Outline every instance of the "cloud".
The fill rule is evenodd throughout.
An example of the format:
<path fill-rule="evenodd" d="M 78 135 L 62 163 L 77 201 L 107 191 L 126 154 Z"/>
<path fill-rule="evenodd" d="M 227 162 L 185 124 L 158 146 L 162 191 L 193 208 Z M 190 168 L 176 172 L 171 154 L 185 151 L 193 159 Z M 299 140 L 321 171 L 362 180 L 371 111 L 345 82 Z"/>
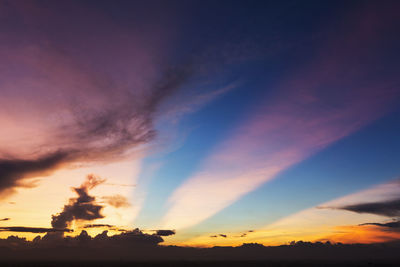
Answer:
<path fill-rule="evenodd" d="M 65 3 L 43 7 L 41 3 L 13 3 L 2 8 L 1 15 L 4 20 L 3 38 L 0 47 L 0 73 L 3 78 L 0 84 L 2 91 L 0 121 L 3 130 L 0 134 L 0 195 L 4 197 L 15 192 L 15 188 L 29 185 L 26 178 L 48 175 L 60 167 L 74 167 L 95 162 L 111 162 L 133 156 L 156 137 L 156 131 L 153 124 L 160 106 L 183 86 L 193 74 L 193 64 L 186 60 L 169 64 L 164 59 L 165 45 L 171 41 L 160 38 L 168 32 L 167 22 L 163 26 L 157 27 L 143 25 L 135 30 L 126 30 L 99 11 L 71 3 Z M 70 10 L 69 15 L 55 15 L 64 8 Z M 97 42 L 107 36 L 114 42 Z M 157 43 L 148 41 L 157 35 Z M 72 24 L 69 16 L 75 17 Z M 82 9 L 86 10 L 83 16 Z"/>
<path fill-rule="evenodd" d="M 17 229 L 10 229 L 10 231 L 21 232 L 43 233 L 47 232 L 47 234 L 42 237 L 38 236 L 31 241 L 27 241 L 21 238 L 11 236 L 6 239 L 0 239 L 0 245 L 13 247 L 18 249 L 22 249 L 26 246 L 33 249 L 37 248 L 44 249 L 49 248 L 51 249 L 58 248 L 57 251 L 63 251 L 64 248 L 72 249 L 73 248 L 82 249 L 97 248 L 104 252 L 117 249 L 130 249 L 133 247 L 153 247 L 164 241 L 159 235 L 153 235 L 145 234 L 138 229 L 111 236 L 107 235 L 108 231 L 104 231 L 92 238 L 85 230 L 82 230 L 80 234 L 75 236 L 66 236 L 60 235 L 60 232 L 67 232 L 68 229 L 37 228 L 31 227 L 14 227 Z M 15 244 L 18 240 L 19 245 Z"/>
<path fill-rule="evenodd" d="M 107 235 L 108 231 L 104 231 L 93 238 L 83 229 L 80 234 L 74 237 L 64 237 L 54 236 L 50 233 L 42 238 L 36 241 L 40 245 L 41 242 L 44 246 L 50 246 L 52 247 L 56 245 L 59 246 L 67 245 L 71 246 L 79 247 L 83 245 L 90 247 L 92 246 L 97 247 L 107 247 L 111 246 L 115 247 L 119 247 L 146 246 L 155 246 L 161 242 L 163 242 L 163 240 L 160 236 L 154 235 L 145 234 L 137 228 L 133 230 L 124 232 L 120 234 L 109 236 Z M 53 242 L 47 242 L 48 240 Z"/>
<path fill-rule="evenodd" d="M 126 187 L 134 187 L 137 185 L 135 184 L 123 184 L 109 183 L 105 183 L 105 185 L 115 186 Z"/>
<path fill-rule="evenodd" d="M 158 106 L 184 82 L 189 75 L 184 67 L 182 70 L 169 71 L 149 92 L 144 98 L 141 104 L 135 105 L 133 100 L 138 97 L 125 91 L 124 100 L 114 100 L 123 102 L 114 105 L 112 101 L 101 104 L 97 107 L 87 107 L 77 103 L 72 109 L 73 113 L 68 115 L 72 117 L 72 121 L 65 125 L 60 125 L 60 129 L 55 130 L 56 137 L 48 137 L 48 143 L 42 146 L 53 152 L 44 153 L 40 152 L 35 153 L 27 159 L 21 158 L 17 155 L 11 155 L 13 159 L 1 158 L 2 150 L 0 154 L 0 194 L 6 196 L 14 191 L 14 187 L 24 187 L 23 179 L 27 178 L 47 175 L 61 166 L 66 166 L 79 162 L 114 161 L 128 156 L 134 152 L 134 148 L 149 142 L 156 136 L 153 127 L 153 118 Z M 87 98 L 91 98 L 90 94 Z"/>
<path fill-rule="evenodd" d="M 175 231 L 173 230 L 157 230 L 156 233 L 156 235 L 162 236 L 166 236 L 175 235 Z"/>
<path fill-rule="evenodd" d="M 82 228 L 105 228 L 103 227 L 110 228 L 114 228 L 115 226 L 116 225 L 104 224 L 87 224 Z"/>
<path fill-rule="evenodd" d="M 0 219 L 0 221 L 7 221 L 11 219 L 9 218 L 2 218 L 4 219 Z"/>
<path fill-rule="evenodd" d="M 359 226 L 371 225 L 383 227 L 387 228 L 392 229 L 400 230 L 400 221 L 391 221 L 393 222 L 381 223 L 367 223 L 359 224 Z"/>
<path fill-rule="evenodd" d="M 74 230 L 68 229 L 61 229 L 49 228 L 31 227 L 13 226 L 8 226 L 6 227 L 0 227 L 0 231 L 13 232 L 19 232 L 38 233 L 45 233 L 64 232 L 71 232 Z"/>
<path fill-rule="evenodd" d="M 220 237 L 227 238 L 227 235 L 225 234 L 219 234 L 217 235 L 213 235 L 209 237 L 214 238 Z"/>
<path fill-rule="evenodd" d="M 105 218 L 101 213 L 103 206 L 96 204 L 95 197 L 89 195 L 88 191 L 101 183 L 105 182 L 105 179 L 100 179 L 93 175 L 88 175 L 86 180 L 80 187 L 72 188 L 78 196 L 78 198 L 72 198 L 69 200 L 69 204 L 64 206 L 63 210 L 58 214 L 52 215 L 52 219 L 51 224 L 54 228 L 59 229 L 63 229 L 67 227 L 69 223 L 75 220 L 91 221 L 96 219 Z"/>
<path fill-rule="evenodd" d="M 117 195 L 109 196 L 105 196 L 101 198 L 107 203 L 107 204 L 116 208 L 126 207 L 130 207 L 131 205 L 126 197 L 122 196 L 123 195 L 115 194 Z"/>
<path fill-rule="evenodd" d="M 0 121 L 2 128 L 0 136 L 0 197 L 10 195 L 16 188 L 26 186 L 26 178 L 48 175 L 59 168 L 79 167 L 87 164 L 116 161 L 134 156 L 146 149 L 156 136 L 155 121 L 161 116 L 166 114 L 175 118 L 195 110 L 232 89 L 236 85 L 230 84 L 217 90 L 211 90 L 214 79 L 206 78 L 207 82 L 200 82 L 207 92 L 202 87 L 200 95 L 185 89 L 183 98 L 178 98 L 166 108 L 166 102 L 180 93 L 180 89 L 193 80 L 193 76 L 209 68 L 211 58 L 200 50 L 195 56 L 182 54 L 178 59 L 170 60 L 170 48 L 175 39 L 176 15 L 167 19 L 156 16 L 161 23 L 153 24 L 150 13 L 157 12 L 154 8 L 143 11 L 141 7 L 130 8 L 131 14 L 137 14 L 141 21 L 132 27 L 111 18 L 103 6 L 95 9 L 86 5 L 64 2 L 57 5 L 51 4 L 44 7 L 41 2 L 28 3 L 14 3 L 2 6 L 0 13 L 3 22 L 2 41 L 0 45 L 0 74 L 3 78 L 0 83 L 2 90 Z M 2 163 L 11 160 L 20 163 L 28 162 L 42 166 L 40 172 L 25 168 L 19 168 L 11 173 L 8 169 L 3 170 Z M 55 164 L 42 165 L 40 164 L 58 153 L 62 155 Z M 98 42 L 106 37 L 113 42 Z M 190 83 L 191 88 L 200 88 L 197 84 Z M 144 12 L 150 16 L 143 17 Z"/>
<path fill-rule="evenodd" d="M 255 230 L 250 230 L 246 232 L 239 235 L 238 237 L 246 237 L 249 233 L 253 233 L 254 231 Z"/>
<path fill-rule="evenodd" d="M 264 85 L 274 92 L 268 98 L 259 100 L 247 117 L 242 120 L 221 143 L 216 145 L 208 156 L 198 167 L 171 195 L 168 200 L 169 208 L 161 223 L 162 227 L 179 229 L 191 227 L 211 217 L 261 185 L 275 178 L 278 174 L 345 137 L 350 135 L 396 108 L 400 98 L 399 79 L 396 74 L 378 75 L 374 66 L 386 64 L 385 60 L 390 60 L 390 55 L 383 53 L 384 49 L 383 40 L 391 41 L 391 34 L 386 34 L 387 25 L 392 25 L 390 31 L 395 32 L 394 16 L 387 16 L 388 10 L 381 9 L 377 13 L 375 8 L 367 7 L 361 14 L 363 24 L 351 16 L 347 17 L 346 27 L 336 29 L 335 32 L 326 32 L 330 38 L 315 44 L 318 49 L 314 57 L 301 64 L 296 64 L 297 68 L 288 73 L 271 88 L 270 84 Z M 382 57 L 370 58 L 371 52 Z M 372 61 L 367 64 L 363 61 L 367 58 Z M 366 50 L 359 50 L 362 45 Z M 369 20 L 372 15 L 375 19 Z"/>
<path fill-rule="evenodd" d="M 338 207 L 335 208 L 337 209 L 347 210 L 350 211 L 360 213 L 367 213 L 385 216 L 392 217 L 400 216 L 400 199 L 395 199 L 393 200 L 389 200 L 381 202 L 360 203 L 358 204 L 349 205 Z"/>
<path fill-rule="evenodd" d="M 356 205 L 366 200 L 376 203 L 382 203 L 389 202 L 399 197 L 400 187 L 399 179 L 395 179 L 381 184 L 330 200 L 315 207 L 296 212 L 264 226 L 253 233 L 248 235 L 244 238 L 246 242 L 257 242 L 265 244 L 284 244 L 293 240 L 304 240 L 315 241 L 320 240 L 347 243 L 352 243 L 356 242 L 363 243 L 379 242 L 400 239 L 400 236 L 396 228 L 397 217 L 392 219 L 385 228 L 386 223 L 370 224 L 365 222 L 380 222 L 382 219 L 381 215 L 369 213 L 362 213 L 350 212 L 336 207 Z M 207 239 L 199 237 L 197 240 L 192 240 L 193 244 L 206 244 Z M 237 244 L 236 240 L 231 239 L 224 244 Z M 220 245 L 221 241 L 212 243 L 215 245 Z M 239 236 L 242 232 L 237 232 L 235 236 Z"/>
<path fill-rule="evenodd" d="M 13 192 L 13 187 L 29 187 L 29 182 L 23 181 L 21 179 L 42 175 L 48 175 L 51 170 L 61 165 L 67 158 L 68 152 L 55 152 L 57 153 L 52 153 L 39 158 L 30 160 L 12 159 L 0 159 L 0 198 L 4 197 Z"/>

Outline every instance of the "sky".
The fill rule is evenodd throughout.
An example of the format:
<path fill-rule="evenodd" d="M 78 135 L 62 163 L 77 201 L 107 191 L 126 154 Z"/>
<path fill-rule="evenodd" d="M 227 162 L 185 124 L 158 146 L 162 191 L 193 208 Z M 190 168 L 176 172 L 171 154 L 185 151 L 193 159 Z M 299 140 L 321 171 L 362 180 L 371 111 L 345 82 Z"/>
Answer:
<path fill-rule="evenodd" d="M 109 236 L 132 232 L 160 244 L 199 247 L 238 246 L 244 243 L 279 245 L 301 240 L 310 242 L 375 243 L 400 240 L 400 122 L 400 48 L 398 1 L 92 1 L 14 1 L 0 0 L 0 240 L 15 235 L 31 240 L 38 236 L 43 239 L 50 234 L 74 238 L 84 230 L 93 237 L 107 230 Z"/>

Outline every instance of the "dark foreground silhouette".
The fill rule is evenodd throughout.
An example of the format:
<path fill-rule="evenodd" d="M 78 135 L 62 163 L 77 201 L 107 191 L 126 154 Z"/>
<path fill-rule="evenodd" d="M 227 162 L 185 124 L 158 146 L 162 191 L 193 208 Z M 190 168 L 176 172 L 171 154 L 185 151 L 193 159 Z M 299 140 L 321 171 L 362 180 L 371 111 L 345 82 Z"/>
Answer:
<path fill-rule="evenodd" d="M 111 267 L 115 266 L 128 267 L 175 267 L 173 266 L 181 267 L 185 266 L 202 267 L 226 266 L 233 267 L 239 266 L 254 267 L 297 267 L 308 266 L 315 267 L 319 266 L 336 267 L 352 267 L 391 266 L 399 266 L 400 262 L 388 261 L 153 261 L 149 262 L 137 261 L 64 261 L 42 261 L 44 262 L 33 261 L 29 262 L 25 261 L 19 261 L 17 262 L 0 262 L 0 265 L 6 267 L 23 267 L 27 266 L 32 267 L 78 267 L 82 266 L 89 267 Z"/>
<path fill-rule="evenodd" d="M 108 237 L 105 232 L 93 238 L 83 231 L 78 237 L 64 237 L 59 233 L 50 233 L 42 238 L 36 238 L 32 241 L 27 241 L 22 238 L 11 236 L 6 239 L 0 239 L 0 266 L 135 266 L 391 266 L 400 265 L 400 241 L 372 244 L 336 244 L 326 243 L 294 242 L 289 245 L 275 246 L 265 246 L 258 244 L 244 244 L 238 247 L 222 247 L 200 248 L 169 246 L 160 246 L 159 243 L 163 241 L 160 236 L 144 234 L 139 230 Z"/>

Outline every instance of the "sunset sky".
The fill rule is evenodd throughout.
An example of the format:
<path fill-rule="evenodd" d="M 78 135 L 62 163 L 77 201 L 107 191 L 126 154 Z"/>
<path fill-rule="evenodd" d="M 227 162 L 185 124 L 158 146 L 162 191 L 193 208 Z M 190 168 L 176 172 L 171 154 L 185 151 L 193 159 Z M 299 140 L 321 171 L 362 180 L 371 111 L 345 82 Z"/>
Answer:
<path fill-rule="evenodd" d="M 16 235 L 31 240 L 52 231 L 67 231 L 64 235 L 77 236 L 84 228 L 92 237 L 108 229 L 110 235 L 137 228 L 147 234 L 160 234 L 164 240 L 161 245 L 197 246 L 235 246 L 251 242 L 272 245 L 286 244 L 294 240 L 352 243 L 370 243 L 400 240 L 400 26 L 398 1 L 97 1 L 20 1 L 0 0 L 0 238 Z M 157 230 L 175 231 L 165 235 Z"/>

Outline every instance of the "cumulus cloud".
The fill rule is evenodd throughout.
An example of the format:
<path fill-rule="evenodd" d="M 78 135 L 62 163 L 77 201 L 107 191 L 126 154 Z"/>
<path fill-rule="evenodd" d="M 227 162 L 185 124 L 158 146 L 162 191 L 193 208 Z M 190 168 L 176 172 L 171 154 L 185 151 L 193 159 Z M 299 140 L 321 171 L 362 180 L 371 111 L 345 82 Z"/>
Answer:
<path fill-rule="evenodd" d="M 96 198 L 89 195 L 88 191 L 101 183 L 106 181 L 93 175 L 88 175 L 86 180 L 80 187 L 72 188 L 78 196 L 77 198 L 72 198 L 69 200 L 69 204 L 64 206 L 63 210 L 58 214 L 52 215 L 52 219 L 51 224 L 53 228 L 60 229 L 64 229 L 68 226 L 71 221 L 78 220 L 91 221 L 96 219 L 105 218 L 101 213 L 103 206 L 98 204 L 95 202 Z"/>
<path fill-rule="evenodd" d="M 116 249 L 130 249 L 133 247 L 153 247 L 164 241 L 160 236 L 145 234 L 138 229 L 111 236 L 108 236 L 108 231 L 104 231 L 92 238 L 84 229 L 78 236 L 64 236 L 59 234 L 58 232 L 62 231 L 66 232 L 66 230 L 59 230 L 48 228 L 30 228 L 28 227 L 23 229 L 17 229 L 16 233 L 21 231 L 36 233 L 41 233 L 48 232 L 43 237 L 37 236 L 32 241 L 28 241 L 24 238 L 20 238 L 13 236 L 11 236 L 6 239 L 0 239 L 0 245 L 4 247 L 12 247 L 18 249 L 30 248 L 51 249 L 56 247 L 58 252 L 62 252 L 64 248 L 74 249 L 81 249 L 85 248 L 85 250 L 95 248 L 99 249 L 105 253 L 105 252 Z"/>
<path fill-rule="evenodd" d="M 161 237 L 157 235 L 153 235 L 145 234 L 138 229 L 134 229 L 134 230 L 111 236 L 108 236 L 108 231 L 104 231 L 93 238 L 84 230 L 78 235 L 74 237 L 64 237 L 54 238 L 51 233 L 44 237 L 36 240 L 36 243 L 41 243 L 45 246 L 48 245 L 55 246 L 53 241 L 51 245 L 48 241 L 49 240 L 55 241 L 57 245 L 80 246 L 84 242 L 86 246 L 103 247 L 107 247 L 111 246 L 116 247 L 121 247 L 125 246 L 129 247 L 136 246 L 154 246 L 164 241 Z"/>

